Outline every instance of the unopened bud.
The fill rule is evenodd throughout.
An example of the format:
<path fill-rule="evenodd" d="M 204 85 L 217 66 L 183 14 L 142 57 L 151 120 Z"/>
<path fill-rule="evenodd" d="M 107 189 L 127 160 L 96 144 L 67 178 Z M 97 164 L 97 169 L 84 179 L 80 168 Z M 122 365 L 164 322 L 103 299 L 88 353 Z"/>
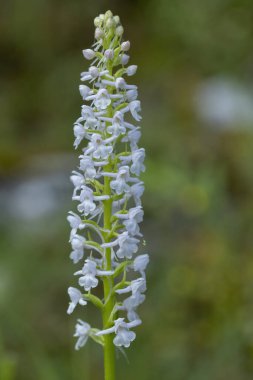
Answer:
<path fill-rule="evenodd" d="M 106 59 L 110 60 L 108 59 L 112 60 L 114 56 L 114 50 L 112 49 L 107 49 L 104 54 L 104 55 L 106 58 Z"/>
<path fill-rule="evenodd" d="M 115 34 L 116 33 L 117 36 L 122 36 L 122 35 L 124 31 L 123 27 L 120 25 L 116 28 Z"/>
<path fill-rule="evenodd" d="M 109 10 L 107 12 L 106 10 L 104 17 L 106 18 L 104 19 L 112 18 L 113 17 L 113 13 Z"/>
<path fill-rule="evenodd" d="M 94 78 L 98 77 L 99 73 L 99 71 L 97 67 L 95 66 L 91 66 L 89 69 L 89 71 L 90 75 Z"/>
<path fill-rule="evenodd" d="M 100 40 L 104 35 L 104 33 L 102 29 L 98 27 L 98 28 L 95 29 L 95 38 L 96 40 Z"/>
<path fill-rule="evenodd" d="M 135 74 L 137 70 L 137 65 L 130 65 L 126 70 L 126 74 L 129 76 L 131 76 Z"/>
<path fill-rule="evenodd" d="M 128 62 L 130 57 L 129 56 L 129 55 L 124 54 L 122 55 L 121 56 L 121 61 L 122 65 L 126 65 Z"/>
<path fill-rule="evenodd" d="M 130 41 L 126 41 L 122 42 L 121 46 L 121 50 L 124 51 L 128 51 L 130 48 Z"/>
<path fill-rule="evenodd" d="M 105 25 L 107 29 L 110 29 L 115 25 L 114 22 L 113 18 L 108 18 Z"/>
<path fill-rule="evenodd" d="M 114 16 L 113 18 L 116 25 L 120 23 L 120 19 L 118 15 Z"/>
<path fill-rule="evenodd" d="M 85 99 L 88 95 L 90 92 L 90 88 L 88 86 L 84 85 L 79 85 L 79 90 L 81 95 L 84 100 L 85 100 Z"/>
<path fill-rule="evenodd" d="M 95 52 L 93 50 L 89 49 L 86 49 L 82 51 L 84 57 L 88 60 L 92 60 L 95 56 Z"/>
<path fill-rule="evenodd" d="M 95 27 L 99 27 L 101 25 L 101 21 L 99 17 L 97 17 L 94 19 L 94 23 Z"/>

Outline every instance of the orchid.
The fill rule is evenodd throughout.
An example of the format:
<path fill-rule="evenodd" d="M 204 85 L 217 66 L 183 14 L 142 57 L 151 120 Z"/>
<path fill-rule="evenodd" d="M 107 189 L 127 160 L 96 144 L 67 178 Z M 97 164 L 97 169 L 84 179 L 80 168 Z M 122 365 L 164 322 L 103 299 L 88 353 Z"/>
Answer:
<path fill-rule="evenodd" d="M 144 170 L 145 149 L 138 146 L 141 135 L 140 128 L 134 124 L 141 120 L 141 105 L 138 96 L 137 86 L 128 82 L 137 71 L 137 66 L 132 64 L 128 67 L 130 42 L 122 40 L 123 29 L 118 16 L 113 16 L 111 10 L 95 18 L 95 42 L 92 47 L 83 50 L 83 57 L 92 63 L 87 71 L 81 72 L 81 81 L 85 83 L 79 86 L 79 92 L 85 104 L 81 106 L 81 114 L 74 124 L 74 147 L 81 149 L 78 169 L 73 171 L 70 178 L 74 187 L 72 199 L 77 202 L 75 213 L 70 211 L 67 218 L 71 228 L 70 239 L 72 250 L 70 257 L 76 265 L 82 264 L 74 273 L 78 278 L 77 282 L 81 290 L 72 286 L 67 289 L 70 299 L 67 313 L 71 314 L 78 305 L 82 307 L 90 303 L 99 309 L 102 314 L 103 326 L 99 328 L 92 328 L 90 324 L 78 319 L 74 336 L 78 339 L 74 348 L 79 349 L 85 345 L 89 337 L 103 346 L 104 352 L 105 380 L 115 380 L 115 347 L 129 347 L 136 337 L 136 333 L 130 330 L 142 324 L 140 318 L 136 311 L 145 299 L 146 283 L 145 271 L 149 260 L 148 254 L 137 255 L 142 238 L 139 225 L 143 220 L 144 212 L 140 201 L 145 187 L 139 176 Z M 93 292 L 101 284 L 103 288 L 102 300 Z M 128 279 L 130 271 L 133 276 Z"/>

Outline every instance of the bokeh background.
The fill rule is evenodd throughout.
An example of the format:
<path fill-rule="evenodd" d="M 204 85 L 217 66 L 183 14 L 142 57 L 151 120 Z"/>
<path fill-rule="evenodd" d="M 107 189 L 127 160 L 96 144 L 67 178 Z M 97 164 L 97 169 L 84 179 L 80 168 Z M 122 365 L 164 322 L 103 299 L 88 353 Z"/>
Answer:
<path fill-rule="evenodd" d="M 252 252 L 253 160 L 253 2 L 249 0 L 139 0 L 133 1 L 45 0 L 2 0 L 0 6 L 0 309 L 0 380 L 101 380 L 103 375 L 101 348 L 92 342 L 79 352 L 75 352 L 73 335 L 75 320 L 82 315 L 77 310 L 70 318 L 66 313 L 68 301 L 66 290 L 73 281 L 74 268 L 69 258 L 67 211 L 72 208 L 69 175 L 77 164 L 77 152 L 73 151 L 72 125 L 80 113 L 81 100 L 78 91 L 79 73 L 88 67 L 80 51 L 93 43 L 93 18 L 109 9 L 120 16 L 125 28 L 125 38 L 132 40 L 131 63 L 140 66 L 135 79 L 139 87 L 143 108 L 143 131 L 142 144 L 147 150 L 147 170 L 143 177 L 146 183 L 144 205 L 146 217 L 143 226 L 151 261 L 148 273 L 147 299 L 140 312 L 144 322 L 138 330 L 136 340 L 127 352 L 127 359 L 119 352 L 117 363 L 119 380 L 135 379 L 142 380 L 250 380 L 253 375 L 253 260 Z M 99 319 L 91 307 L 82 318 L 90 321 Z"/>

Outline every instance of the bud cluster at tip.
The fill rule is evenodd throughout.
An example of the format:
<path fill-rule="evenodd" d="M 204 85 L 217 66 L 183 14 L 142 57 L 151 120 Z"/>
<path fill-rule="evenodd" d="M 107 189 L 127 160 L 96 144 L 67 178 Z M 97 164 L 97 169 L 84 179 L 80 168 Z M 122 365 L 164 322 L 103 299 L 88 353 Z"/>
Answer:
<path fill-rule="evenodd" d="M 77 202 L 77 212 L 69 212 L 68 220 L 71 227 L 70 241 L 72 248 L 70 256 L 75 264 L 81 264 L 80 268 L 75 272 L 80 288 L 68 287 L 70 301 L 68 311 L 70 315 L 78 304 L 85 307 L 89 301 L 101 310 L 104 316 L 103 330 L 92 328 L 88 323 L 78 320 L 74 337 L 77 337 L 76 349 L 82 347 L 90 337 L 103 346 L 105 334 L 114 334 L 113 342 L 117 346 L 128 347 L 135 338 L 135 333 L 129 329 L 139 325 L 141 321 L 136 311 L 145 298 L 146 282 L 145 270 L 150 259 L 146 253 L 139 255 L 137 253 L 142 237 L 139 226 L 143 219 L 141 199 L 145 186 L 138 176 L 145 170 L 144 162 L 145 150 L 137 145 L 141 136 L 140 127 L 135 125 L 141 120 L 140 112 L 141 108 L 136 85 L 128 84 L 124 77 L 130 77 L 136 73 L 137 65 L 128 65 L 129 57 L 126 53 L 130 48 L 130 41 L 122 41 L 123 28 L 118 16 L 114 16 L 110 10 L 95 18 L 95 42 L 91 49 L 83 49 L 83 55 L 87 60 L 92 61 L 88 70 L 81 73 L 81 80 L 84 84 L 78 86 L 81 96 L 85 102 L 81 110 L 81 115 L 74 124 L 74 145 L 76 149 L 86 140 L 80 158 L 78 170 L 73 171 L 71 178 L 74 188 L 72 199 Z M 99 297 L 99 286 L 100 282 L 107 290 L 109 285 L 109 294 L 106 289 L 103 298 Z M 107 317 L 108 307 L 110 312 Z"/>

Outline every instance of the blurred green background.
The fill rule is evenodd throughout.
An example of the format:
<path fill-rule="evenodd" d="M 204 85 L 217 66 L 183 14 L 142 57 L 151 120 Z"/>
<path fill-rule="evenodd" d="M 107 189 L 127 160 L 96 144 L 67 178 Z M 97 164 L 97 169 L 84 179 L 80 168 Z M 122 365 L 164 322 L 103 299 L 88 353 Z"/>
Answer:
<path fill-rule="evenodd" d="M 147 300 L 139 310 L 144 324 L 137 330 L 137 338 L 127 353 L 127 360 L 119 352 L 117 363 L 119 380 L 135 379 L 142 380 L 248 380 L 253 378 L 253 257 L 252 253 L 253 159 L 253 2 L 249 0 L 120 0 L 116 1 L 62 0 L 1 0 L 0 8 L 0 219 L 0 380 L 100 380 L 103 376 L 101 348 L 92 342 L 79 352 L 75 352 L 73 335 L 76 318 L 81 316 L 79 308 L 70 318 L 66 313 L 68 302 L 66 288 L 74 282 L 72 274 L 75 269 L 69 259 L 67 212 L 72 208 L 69 175 L 77 164 L 78 153 L 73 151 L 72 125 L 80 113 L 81 100 L 78 91 L 79 73 L 88 67 L 80 51 L 93 43 L 93 18 L 109 9 L 120 16 L 125 29 L 125 38 L 132 40 L 131 63 L 139 65 L 135 80 L 139 87 L 143 110 L 143 131 L 142 144 L 147 150 L 146 191 L 144 198 L 145 218 L 143 229 L 151 259 L 148 274 Z M 96 311 L 90 307 L 82 317 L 88 321 L 100 322 Z"/>

